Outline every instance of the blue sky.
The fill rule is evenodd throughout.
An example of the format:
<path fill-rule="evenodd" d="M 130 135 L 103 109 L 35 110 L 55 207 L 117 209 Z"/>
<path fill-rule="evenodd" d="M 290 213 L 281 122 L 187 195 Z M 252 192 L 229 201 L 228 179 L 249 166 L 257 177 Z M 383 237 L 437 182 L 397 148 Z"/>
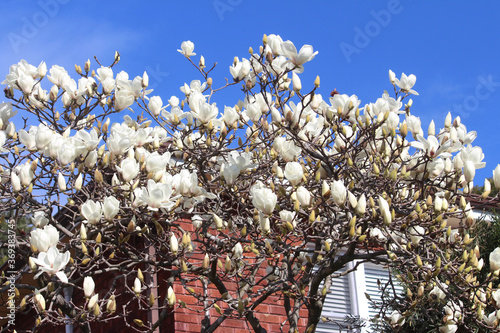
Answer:
<path fill-rule="evenodd" d="M 487 167 L 476 172 L 475 184 L 482 184 L 484 177 L 490 177 L 492 170 L 500 161 L 500 24 L 500 2 L 430 1 L 391 0 L 377 1 L 262 1 L 258 0 L 158 1 L 110 1 L 42 0 L 38 1 L 4 0 L 0 2 L 0 77 L 4 78 L 10 65 L 24 59 L 35 65 L 44 60 L 49 67 L 56 63 L 72 71 L 75 63 L 82 66 L 87 59 L 96 56 L 104 64 L 111 64 L 115 50 L 119 51 L 122 59 L 118 69 L 127 71 L 132 76 L 141 75 L 146 69 L 156 93 L 166 100 L 173 95 L 180 96 L 179 87 L 185 82 L 200 78 L 195 69 L 176 51 L 185 39 L 195 43 L 196 60 L 203 54 L 208 64 L 219 62 L 213 74 L 214 86 L 223 85 L 234 56 L 247 57 L 249 45 L 258 50 L 263 34 L 278 34 L 285 40 L 292 40 L 298 48 L 304 44 L 311 44 L 319 53 L 313 61 L 306 64 L 301 80 L 304 87 L 311 86 L 317 74 L 321 77 L 320 93 L 327 96 L 335 87 L 340 93 L 355 94 L 361 99 L 361 105 L 374 101 L 386 90 L 391 91 L 387 73 L 390 68 L 399 76 L 403 72 L 418 76 L 414 89 L 421 95 L 414 97 L 412 113 L 421 118 L 424 131 L 433 118 L 440 129 L 448 112 L 460 116 L 467 129 L 479 132 L 474 144 L 483 147 Z M 220 105 L 234 105 L 241 96 L 236 86 L 213 99 Z"/>

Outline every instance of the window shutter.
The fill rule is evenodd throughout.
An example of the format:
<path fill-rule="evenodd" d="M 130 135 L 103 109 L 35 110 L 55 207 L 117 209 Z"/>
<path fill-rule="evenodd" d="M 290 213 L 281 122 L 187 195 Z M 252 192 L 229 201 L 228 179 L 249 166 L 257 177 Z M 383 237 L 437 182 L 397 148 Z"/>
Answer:
<path fill-rule="evenodd" d="M 381 301 L 381 291 L 376 280 L 380 280 L 382 288 L 389 280 L 389 271 L 385 268 L 381 266 L 377 266 L 372 264 L 365 264 L 365 276 L 366 292 L 370 297 L 372 301 L 379 302 Z M 404 288 L 400 285 L 395 277 L 392 278 L 397 295 L 403 292 Z M 367 300 L 369 307 L 369 312 L 370 318 L 378 314 L 378 310 L 373 308 L 373 304 Z M 392 288 L 388 291 L 392 294 Z"/>
<path fill-rule="evenodd" d="M 348 274 L 337 278 L 333 278 L 330 292 L 326 297 L 322 313 L 323 316 L 340 323 L 344 322 L 345 316 L 353 313 L 352 308 Z M 323 322 L 321 319 L 315 331 L 320 333 L 343 332 L 350 332 L 346 329 L 340 330 L 339 326 L 333 322 Z M 343 268 L 341 272 L 346 271 Z"/>

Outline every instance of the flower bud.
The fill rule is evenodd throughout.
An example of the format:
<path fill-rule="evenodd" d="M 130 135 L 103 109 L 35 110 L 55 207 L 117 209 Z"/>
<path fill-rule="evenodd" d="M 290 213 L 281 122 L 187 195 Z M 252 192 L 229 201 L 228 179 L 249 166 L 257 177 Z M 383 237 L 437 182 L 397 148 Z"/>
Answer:
<path fill-rule="evenodd" d="M 207 253 L 206 253 L 202 264 L 202 268 L 206 270 L 207 269 L 208 269 L 210 263 L 210 259 Z"/>
<path fill-rule="evenodd" d="M 174 233 L 173 232 L 170 238 L 170 246 L 171 252 L 175 255 L 177 255 L 178 249 L 178 241 Z"/>
<path fill-rule="evenodd" d="M 83 283 L 84 293 L 85 297 L 90 298 L 94 292 L 95 287 L 95 283 L 91 276 L 86 276 Z"/>
<path fill-rule="evenodd" d="M 134 281 L 133 291 L 138 297 L 141 292 L 142 284 L 141 286 L 141 281 L 136 277 Z"/>
<path fill-rule="evenodd" d="M 35 295 L 33 299 L 36 307 L 37 307 L 38 311 L 43 313 L 45 310 L 45 300 L 38 290 L 35 290 Z"/>
<path fill-rule="evenodd" d="M 106 311 L 111 314 L 115 312 L 116 310 L 116 305 L 115 296 L 113 295 L 111 295 L 107 303 L 106 307 Z"/>
<path fill-rule="evenodd" d="M 171 285 L 168 289 L 167 294 L 167 298 L 168 304 L 171 308 L 172 307 L 175 305 L 176 301 L 176 297 L 175 293 L 172 288 Z"/>

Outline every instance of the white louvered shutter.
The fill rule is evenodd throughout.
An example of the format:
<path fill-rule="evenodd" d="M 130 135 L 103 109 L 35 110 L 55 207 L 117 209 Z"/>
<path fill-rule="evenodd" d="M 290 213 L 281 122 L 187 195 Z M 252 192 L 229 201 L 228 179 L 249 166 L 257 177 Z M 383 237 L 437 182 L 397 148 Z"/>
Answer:
<path fill-rule="evenodd" d="M 380 302 L 381 300 L 381 292 L 378 285 L 377 280 L 380 280 L 381 286 L 384 286 L 389 280 L 389 272 L 386 268 L 372 264 L 365 264 L 364 271 L 365 269 L 365 276 L 366 292 L 370 297 L 373 301 Z M 395 277 L 392 278 L 397 295 L 401 294 L 404 290 Z M 367 300 L 369 307 L 369 312 L 370 318 L 378 314 L 378 310 L 373 308 L 372 303 Z M 392 289 L 389 290 L 389 295 L 392 296 Z"/>
<path fill-rule="evenodd" d="M 329 318 L 339 323 L 343 323 L 346 316 L 353 314 L 350 292 L 349 279 L 348 274 L 344 276 L 332 279 L 332 283 L 329 294 L 327 294 L 322 312 L 322 316 Z M 323 333 L 341 332 L 343 333 L 351 331 L 344 329 L 340 331 L 340 327 L 333 322 L 324 322 L 321 320 L 317 327 L 316 332 Z M 343 268 L 341 272 L 346 271 Z"/>

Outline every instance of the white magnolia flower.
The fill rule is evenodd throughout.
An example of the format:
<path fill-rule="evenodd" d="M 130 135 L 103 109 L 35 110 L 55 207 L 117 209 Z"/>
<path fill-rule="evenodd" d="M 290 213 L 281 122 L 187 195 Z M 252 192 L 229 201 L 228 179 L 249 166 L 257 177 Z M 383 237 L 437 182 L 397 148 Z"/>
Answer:
<path fill-rule="evenodd" d="M 235 81 L 238 81 L 243 79 L 249 75 L 251 70 L 251 64 L 249 60 L 243 58 L 241 63 L 237 57 L 235 59 L 235 63 L 229 68 L 232 76 Z"/>
<path fill-rule="evenodd" d="M 93 310 L 95 306 L 98 306 L 98 302 L 99 294 L 96 293 L 96 294 L 91 297 L 87 305 L 89 310 Z"/>
<path fill-rule="evenodd" d="M 390 224 L 392 221 L 392 217 L 388 202 L 381 196 L 379 196 L 378 201 L 380 210 L 385 224 Z"/>
<path fill-rule="evenodd" d="M 88 276 L 86 276 L 83 283 L 84 293 L 85 297 L 90 298 L 94 292 L 95 287 L 95 283 L 92 277 Z"/>
<path fill-rule="evenodd" d="M 392 326 L 399 326 L 404 324 L 405 320 L 405 319 L 401 314 L 399 311 L 395 310 L 391 313 L 390 318 L 390 322 Z"/>
<path fill-rule="evenodd" d="M 497 312 L 498 311 L 493 311 L 493 312 L 486 316 L 486 314 L 483 318 L 484 321 L 487 325 L 496 327 L 498 325 Z"/>
<path fill-rule="evenodd" d="M 362 193 L 357 202 L 357 204 L 355 208 L 356 213 L 359 215 L 364 215 L 366 211 L 366 204 L 367 204 L 365 195 L 366 194 Z"/>
<path fill-rule="evenodd" d="M 331 190 L 330 188 L 331 195 L 334 201 L 337 205 L 341 206 L 346 202 L 347 196 L 347 190 L 342 181 L 340 180 L 335 180 L 331 185 Z"/>
<path fill-rule="evenodd" d="M 221 173 L 223 177 L 227 184 L 233 184 L 236 179 L 239 175 L 241 170 L 240 166 L 236 164 L 223 164 L 221 167 Z"/>
<path fill-rule="evenodd" d="M 120 167 L 116 166 L 116 168 L 120 173 L 124 182 L 129 182 L 132 180 L 139 174 L 140 168 L 139 164 L 135 159 L 127 158 L 121 161 Z"/>
<path fill-rule="evenodd" d="M 171 286 L 170 285 L 167 291 L 167 298 L 169 306 L 171 306 L 175 305 L 176 301 L 176 296 Z"/>
<path fill-rule="evenodd" d="M 297 162 L 288 162 L 285 167 L 284 176 L 289 180 L 292 185 L 297 185 L 302 181 L 303 175 L 303 169 L 301 164 Z"/>
<path fill-rule="evenodd" d="M 241 257 L 243 253 L 243 249 L 241 243 L 238 242 L 233 248 L 232 250 L 233 256 L 233 258 L 237 258 L 235 259 L 241 258 Z"/>
<path fill-rule="evenodd" d="M 102 206 L 102 210 L 104 217 L 107 221 L 112 221 L 114 218 L 119 212 L 119 202 L 115 197 L 111 196 L 104 198 Z"/>
<path fill-rule="evenodd" d="M 132 105 L 133 104 L 135 100 L 135 96 L 132 94 L 130 90 L 123 89 L 116 91 L 114 98 L 114 106 L 116 111 L 120 111 L 125 109 Z"/>
<path fill-rule="evenodd" d="M 143 187 L 139 189 L 134 190 L 134 194 L 136 198 L 134 204 L 139 205 L 147 205 L 149 210 L 156 211 L 160 208 L 170 210 L 174 206 L 178 196 L 172 197 L 173 192 L 171 184 L 165 183 L 158 183 L 151 179 L 149 179 L 147 183 L 147 187 Z"/>
<path fill-rule="evenodd" d="M 224 110 L 224 114 L 222 119 L 226 125 L 228 127 L 232 127 L 240 118 L 239 114 L 237 112 L 234 107 L 231 107 L 225 106 Z"/>
<path fill-rule="evenodd" d="M 408 229 L 408 230 L 410 237 L 410 239 L 413 245 L 418 245 L 422 238 L 425 233 L 425 229 L 423 227 L 419 226 L 413 226 Z"/>
<path fill-rule="evenodd" d="M 302 88 L 302 86 L 301 81 L 298 75 L 294 72 L 293 71 L 292 78 L 293 90 L 297 92 L 301 90 Z"/>
<path fill-rule="evenodd" d="M 446 293 L 445 292 L 448 288 L 449 287 L 445 284 L 440 283 L 440 285 L 439 286 L 435 285 L 429 294 L 437 297 L 437 299 L 443 299 L 446 297 Z"/>
<path fill-rule="evenodd" d="M 163 107 L 163 103 L 161 97 L 157 96 L 153 96 L 152 98 L 151 96 L 148 105 L 148 107 L 151 112 L 154 116 L 159 116 L 160 114 L 166 107 L 167 106 Z"/>
<path fill-rule="evenodd" d="M 188 40 L 181 43 L 181 50 L 178 49 L 177 51 L 184 55 L 184 56 L 188 58 L 191 56 L 193 56 L 197 54 L 193 52 L 194 48 L 194 43 Z"/>
<path fill-rule="evenodd" d="M 493 179 L 495 187 L 495 188 L 500 189 L 500 165 L 499 163 L 495 169 L 494 168 L 493 175 Z"/>
<path fill-rule="evenodd" d="M 40 252 L 37 258 L 32 258 L 33 262 L 39 266 L 40 272 L 35 276 L 35 280 L 41 274 L 45 272 L 52 276 L 52 275 L 56 275 L 62 282 L 67 283 L 68 279 L 66 275 L 63 271 L 70 259 L 70 252 L 60 253 L 58 249 L 54 246 L 49 248 L 47 252 Z"/>
<path fill-rule="evenodd" d="M 289 140 L 287 140 L 283 137 L 279 137 L 274 140 L 274 141 L 273 145 L 274 149 L 278 152 L 285 162 L 289 162 L 294 161 L 295 158 L 299 156 L 301 152 L 301 148 L 295 145 L 293 141 Z"/>
<path fill-rule="evenodd" d="M 408 76 L 404 75 L 406 74 L 402 72 L 401 79 L 394 78 L 394 82 L 403 92 L 412 94 L 417 95 L 419 94 L 415 91 L 411 89 L 415 84 L 416 82 L 416 76 L 412 74 Z"/>
<path fill-rule="evenodd" d="M 496 308 L 499 309 L 500 309 L 500 289 L 496 289 L 498 290 L 493 291 L 491 295 L 493 299 L 496 303 Z"/>
<path fill-rule="evenodd" d="M 496 271 L 500 269 L 500 247 L 497 247 L 494 251 L 490 253 L 489 257 L 490 267 L 491 271 Z"/>
<path fill-rule="evenodd" d="M 303 186 L 299 186 L 297 189 L 296 194 L 297 199 L 299 202 L 301 206 L 309 207 L 311 204 L 312 200 L 310 192 Z"/>
<path fill-rule="evenodd" d="M 452 142 L 448 141 L 441 145 L 440 144 L 436 137 L 431 135 L 426 139 L 422 135 L 418 134 L 416 136 L 418 141 L 411 142 L 411 146 L 422 150 L 426 153 L 428 157 L 433 158 L 438 157 L 441 153 L 445 152 L 448 148 L 450 148 L 451 143 Z M 443 157 L 448 157 L 447 155 Z"/>
<path fill-rule="evenodd" d="M 171 252 L 175 255 L 177 254 L 178 250 L 178 241 L 174 233 L 173 232 L 170 238 L 170 246 Z"/>
<path fill-rule="evenodd" d="M 282 54 L 288 58 L 290 63 L 294 65 L 293 67 L 294 71 L 298 73 L 302 73 L 304 69 L 303 64 L 307 62 L 312 60 L 319 51 L 313 52 L 313 47 L 310 45 L 303 45 L 298 53 L 294 44 L 290 41 L 286 41 L 281 44 L 281 48 Z"/>
<path fill-rule="evenodd" d="M 440 327 L 439 330 L 440 333 L 454 333 L 458 330 L 458 326 L 455 324 L 447 324 L 445 325 Z"/>
<path fill-rule="evenodd" d="M 65 81 L 66 81 L 71 78 L 70 77 L 67 71 L 62 67 L 57 65 L 53 65 L 49 71 L 50 75 L 46 77 L 49 79 L 50 83 L 51 82 L 58 87 L 62 87 Z"/>
<path fill-rule="evenodd" d="M 271 189 L 267 188 L 260 182 L 255 185 L 253 185 L 250 191 L 252 198 L 252 204 L 260 211 L 265 214 L 269 215 L 273 212 L 276 205 L 277 200 L 277 196 Z"/>
<path fill-rule="evenodd" d="M 30 232 L 30 243 L 40 252 L 47 252 L 48 249 L 57 245 L 59 240 L 59 232 L 54 226 L 50 225 L 45 225 L 43 229 L 35 229 Z"/>
<path fill-rule="evenodd" d="M 141 293 L 142 285 L 141 286 L 141 281 L 136 277 L 134 281 L 133 290 L 137 295 Z"/>
<path fill-rule="evenodd" d="M 294 227 L 296 226 L 295 215 L 295 213 L 287 210 L 282 210 L 278 213 L 280 214 L 280 219 L 283 219 L 281 220 L 291 222 Z"/>
<path fill-rule="evenodd" d="M 15 172 L 11 172 L 11 182 L 12 188 L 14 192 L 19 192 L 21 189 L 21 181 L 19 177 Z"/>
<path fill-rule="evenodd" d="M 32 224 L 37 228 L 42 228 L 48 224 L 49 220 L 46 218 L 45 214 L 46 213 L 42 211 L 38 211 L 34 213 L 34 214 L 31 218 Z"/>
<path fill-rule="evenodd" d="M 39 312 L 44 312 L 45 310 L 46 305 L 45 300 L 42 294 L 37 290 L 35 290 L 35 294 L 33 298 L 34 303 Z"/>
<path fill-rule="evenodd" d="M 96 202 L 92 200 L 87 200 L 81 207 L 81 213 L 83 217 L 84 217 L 86 222 L 93 224 L 97 224 L 100 220 L 102 216 L 102 205 L 100 202 Z"/>

